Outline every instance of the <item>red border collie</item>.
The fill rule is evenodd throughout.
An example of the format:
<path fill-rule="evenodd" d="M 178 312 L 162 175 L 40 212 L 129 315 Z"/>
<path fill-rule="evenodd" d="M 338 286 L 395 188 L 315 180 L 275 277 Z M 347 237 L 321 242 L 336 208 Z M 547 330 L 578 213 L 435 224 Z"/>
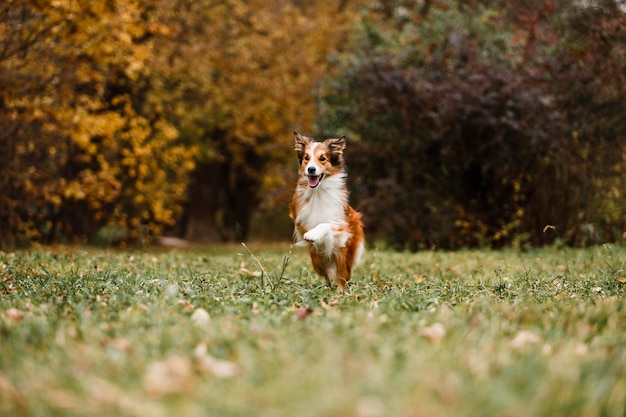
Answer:
<path fill-rule="evenodd" d="M 364 248 L 364 235 L 361 214 L 353 209 L 348 203 L 347 176 L 344 165 L 343 152 L 346 146 L 345 136 L 319 142 L 295 132 L 295 149 L 299 163 L 298 180 L 289 208 L 290 216 L 295 223 L 294 236 L 297 245 L 307 246 L 315 271 L 325 278 L 327 285 L 336 282 L 338 290 L 342 291 L 346 289 L 353 267 L 357 265 Z"/>

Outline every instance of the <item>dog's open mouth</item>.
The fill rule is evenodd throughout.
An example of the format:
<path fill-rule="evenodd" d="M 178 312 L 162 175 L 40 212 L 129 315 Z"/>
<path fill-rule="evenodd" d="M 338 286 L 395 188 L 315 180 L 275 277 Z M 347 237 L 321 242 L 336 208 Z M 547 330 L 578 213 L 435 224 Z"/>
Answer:
<path fill-rule="evenodd" d="M 308 183 L 309 187 L 313 188 L 317 187 L 320 183 L 324 175 L 325 174 L 322 174 L 318 176 L 314 175 L 309 175 L 308 178 Z"/>

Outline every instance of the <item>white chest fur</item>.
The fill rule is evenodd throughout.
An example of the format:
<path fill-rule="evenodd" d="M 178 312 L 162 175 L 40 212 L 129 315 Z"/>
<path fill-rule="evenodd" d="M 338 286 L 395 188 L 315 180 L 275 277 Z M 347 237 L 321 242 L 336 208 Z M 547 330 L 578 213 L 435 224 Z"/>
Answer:
<path fill-rule="evenodd" d="M 305 202 L 301 207 L 297 215 L 296 222 L 308 229 L 312 228 L 321 223 L 341 224 L 345 223 L 345 210 L 347 203 L 347 194 L 345 190 L 345 174 L 340 174 L 331 177 L 325 178 L 321 184 L 316 188 L 308 188 L 304 191 L 303 195 Z"/>

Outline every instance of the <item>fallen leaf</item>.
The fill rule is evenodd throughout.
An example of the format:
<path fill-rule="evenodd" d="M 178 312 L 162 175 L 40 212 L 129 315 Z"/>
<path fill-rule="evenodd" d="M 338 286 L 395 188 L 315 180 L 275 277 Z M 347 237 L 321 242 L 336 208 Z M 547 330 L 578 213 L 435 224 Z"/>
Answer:
<path fill-rule="evenodd" d="M 587 345 L 583 343 L 579 343 L 576 347 L 575 349 L 575 353 L 579 356 L 584 356 L 588 353 L 589 349 Z"/>
<path fill-rule="evenodd" d="M 455 265 L 455 266 L 450 267 L 450 271 L 457 275 L 462 274 L 462 269 L 459 265 Z"/>
<path fill-rule="evenodd" d="M 235 363 L 231 361 L 216 359 L 208 353 L 207 345 L 204 343 L 199 344 L 194 351 L 195 362 L 197 370 L 204 372 L 208 372 L 219 378 L 230 378 L 238 376 L 242 374 L 241 368 Z"/>
<path fill-rule="evenodd" d="M 340 296 L 336 296 L 331 300 L 330 301 L 330 305 L 331 307 L 337 305 L 342 301 L 342 297 Z"/>
<path fill-rule="evenodd" d="M 261 272 L 259 271 L 251 271 L 246 268 L 243 267 L 239 269 L 238 273 L 243 276 L 252 277 L 259 277 L 261 276 Z"/>
<path fill-rule="evenodd" d="M 16 308 L 10 308 L 5 311 L 5 316 L 14 323 L 18 323 L 19 322 L 23 319 L 24 313 L 20 310 Z"/>
<path fill-rule="evenodd" d="M 87 379 L 82 379 L 83 384 L 89 394 L 89 404 L 93 407 L 94 404 L 109 410 L 115 409 L 117 414 L 125 414 L 138 416 L 141 415 L 156 415 L 159 411 L 154 405 L 133 396 L 129 392 L 111 382 L 101 378 L 96 377 L 92 377 Z"/>
<path fill-rule="evenodd" d="M 515 336 L 511 342 L 511 346 L 514 348 L 523 348 L 529 345 L 533 345 L 537 344 L 541 342 L 541 337 L 535 333 L 530 331 L 524 330 L 520 330 Z"/>
<path fill-rule="evenodd" d="M 193 313 L 192 312 L 191 319 L 192 323 L 198 326 L 203 327 L 207 326 L 209 324 L 210 320 L 210 316 L 208 312 L 204 309 L 202 308 L 196 308 Z"/>
<path fill-rule="evenodd" d="M 143 382 L 144 389 L 151 395 L 160 396 L 176 394 L 182 393 L 190 390 L 193 385 L 193 377 L 191 362 L 188 358 L 176 355 L 171 355 L 163 360 L 150 363 L 144 375 Z"/>
<path fill-rule="evenodd" d="M 178 305 L 180 305 L 184 311 L 189 311 L 194 310 L 194 306 L 187 300 L 182 299 L 178 301 Z"/>
<path fill-rule="evenodd" d="M 418 335 L 425 338 L 431 342 L 439 342 L 444 338 L 446 334 L 446 330 L 442 323 L 435 323 L 432 325 L 424 328 L 419 331 Z"/>
<path fill-rule="evenodd" d="M 131 343 L 126 339 L 122 338 L 114 338 L 110 339 L 106 339 L 102 341 L 102 345 L 123 351 L 130 351 L 132 347 Z"/>
<path fill-rule="evenodd" d="M 298 309 L 297 314 L 298 319 L 303 320 L 307 318 L 313 311 L 310 307 L 306 306 Z"/>

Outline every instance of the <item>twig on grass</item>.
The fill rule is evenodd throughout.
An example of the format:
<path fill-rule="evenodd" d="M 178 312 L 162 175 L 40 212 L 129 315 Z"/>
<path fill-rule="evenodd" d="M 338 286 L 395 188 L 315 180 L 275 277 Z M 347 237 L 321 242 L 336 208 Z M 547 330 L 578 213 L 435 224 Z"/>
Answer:
<path fill-rule="evenodd" d="M 249 252 L 251 256 L 258 265 L 260 268 L 262 272 L 261 276 L 261 280 L 263 288 L 265 289 L 266 283 L 265 284 L 266 276 L 271 287 L 272 285 L 270 278 L 269 280 L 269 275 L 268 275 L 259 259 L 256 256 L 248 247 L 245 243 L 246 242 L 242 242 L 242 246 Z"/>
<path fill-rule="evenodd" d="M 275 284 L 272 281 L 269 274 L 265 270 L 261 262 L 258 258 L 246 244 L 242 241 L 242 246 L 248 251 L 252 258 L 258 265 L 261 270 L 261 282 L 264 292 L 268 284 L 271 292 L 275 291 L 283 281 L 285 274 L 286 268 L 288 264 L 292 251 L 293 244 L 289 249 L 289 252 L 284 256 L 283 260 L 280 274 Z"/>

